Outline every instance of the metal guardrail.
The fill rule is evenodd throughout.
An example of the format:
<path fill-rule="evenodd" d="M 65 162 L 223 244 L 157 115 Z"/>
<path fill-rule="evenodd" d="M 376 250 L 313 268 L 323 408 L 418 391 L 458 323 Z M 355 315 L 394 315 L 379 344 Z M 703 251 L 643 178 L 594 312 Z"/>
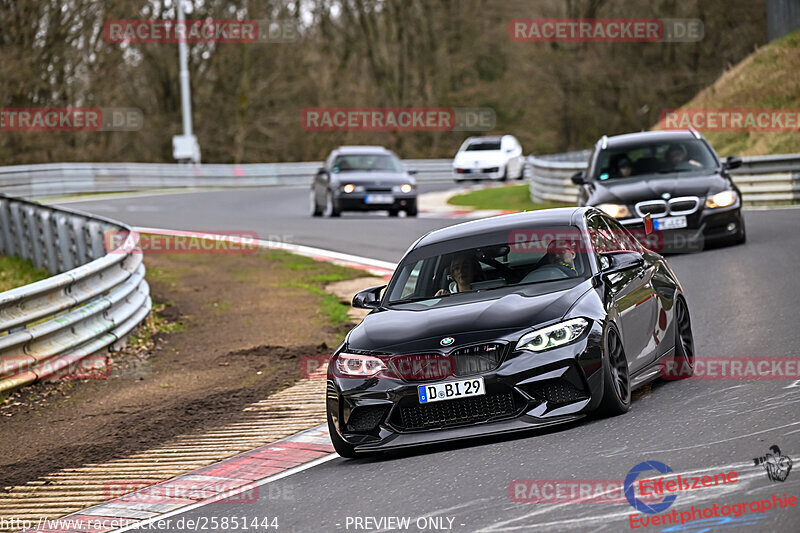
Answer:
<path fill-rule="evenodd" d="M 731 171 L 732 178 L 742 192 L 744 204 L 754 206 L 782 205 L 800 203 L 800 154 L 784 154 L 780 155 L 743 157 L 742 167 Z M 530 195 L 533 202 L 554 202 L 577 203 L 577 188 L 569 179 L 576 172 L 586 170 L 589 151 L 551 156 L 529 156 L 530 180 Z"/>
<path fill-rule="evenodd" d="M 116 192 L 171 188 L 272 186 L 281 185 L 309 186 L 321 162 L 299 162 L 294 163 L 245 164 L 239 165 L 202 164 L 204 165 L 130 163 L 59 163 L 0 167 L 0 188 L 4 193 L 20 197 L 37 198 L 86 193 Z M 448 181 L 452 179 L 452 159 L 432 159 L 428 160 L 403 160 L 404 167 L 419 171 L 415 177 L 419 181 Z"/>
<path fill-rule="evenodd" d="M 144 320 L 152 306 L 141 253 L 130 253 L 121 251 L 134 249 L 127 240 L 135 238 L 128 226 L 112 220 L 67 209 L 49 207 L 0 194 L 0 253 L 32 260 L 35 266 L 45 268 L 56 276 L 0 293 L 0 392 L 8 391 L 35 381 L 58 375 L 88 356 L 112 348 Z M 106 253 L 104 243 L 105 232 L 109 230 L 128 233 L 122 248 Z"/>

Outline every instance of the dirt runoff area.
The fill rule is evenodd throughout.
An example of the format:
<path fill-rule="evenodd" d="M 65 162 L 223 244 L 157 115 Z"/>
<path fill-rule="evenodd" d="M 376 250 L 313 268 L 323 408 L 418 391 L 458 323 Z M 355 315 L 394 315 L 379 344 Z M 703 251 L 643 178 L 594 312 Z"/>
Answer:
<path fill-rule="evenodd" d="M 325 284 L 364 276 L 360 272 L 273 250 L 255 255 L 148 255 L 145 259 L 155 312 L 123 351 L 112 356 L 111 375 L 104 379 L 39 383 L 19 391 L 0 402 L 0 488 L 30 481 L 56 470 L 125 456 L 158 444 L 178 434 L 200 431 L 233 422 L 246 406 L 301 379 L 301 357 L 308 355 L 329 355 L 351 326 L 346 306 L 322 290 Z"/>

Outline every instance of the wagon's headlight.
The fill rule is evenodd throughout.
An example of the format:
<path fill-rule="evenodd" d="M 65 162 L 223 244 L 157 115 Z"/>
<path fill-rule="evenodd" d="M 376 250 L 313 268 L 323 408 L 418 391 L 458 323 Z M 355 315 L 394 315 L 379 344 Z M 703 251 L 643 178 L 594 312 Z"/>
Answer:
<path fill-rule="evenodd" d="M 399 192 L 407 194 L 411 192 L 413 190 L 413 186 L 410 184 L 401 184 L 403 185 L 393 187 L 394 191 L 395 192 Z"/>
<path fill-rule="evenodd" d="M 335 368 L 338 373 L 342 375 L 354 377 L 371 377 L 386 369 L 385 363 L 379 358 L 370 356 L 353 354 L 342 352 L 335 358 Z"/>
<path fill-rule="evenodd" d="M 737 195 L 735 191 L 731 190 L 727 190 L 713 195 L 708 198 L 705 203 L 705 206 L 709 208 L 726 207 L 734 204 L 737 199 Z"/>
<path fill-rule="evenodd" d="M 601 204 L 596 206 L 610 216 L 614 218 L 624 218 L 630 216 L 630 211 L 626 205 L 614 204 L 605 204 Z"/>
<path fill-rule="evenodd" d="M 342 188 L 343 192 L 345 193 L 360 192 L 364 190 L 364 187 L 360 185 L 349 184 L 345 184 Z"/>
<path fill-rule="evenodd" d="M 552 348 L 568 344 L 576 340 L 589 325 L 589 321 L 583 318 L 576 318 L 534 331 L 523 336 L 517 343 L 516 350 L 524 350 L 538 352 Z"/>

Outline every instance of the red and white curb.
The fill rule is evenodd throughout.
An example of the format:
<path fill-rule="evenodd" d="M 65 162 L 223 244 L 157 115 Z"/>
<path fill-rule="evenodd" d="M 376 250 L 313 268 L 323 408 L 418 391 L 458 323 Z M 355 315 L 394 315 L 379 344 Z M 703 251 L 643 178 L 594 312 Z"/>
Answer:
<path fill-rule="evenodd" d="M 58 519 L 42 520 L 33 528 L 26 529 L 23 533 L 100 533 L 114 530 L 119 532 L 144 528 L 149 524 L 213 503 L 244 503 L 258 501 L 259 487 L 287 477 L 338 457 L 331 444 L 326 425 L 321 425 L 292 436 L 235 456 L 197 470 L 82 510 Z"/>

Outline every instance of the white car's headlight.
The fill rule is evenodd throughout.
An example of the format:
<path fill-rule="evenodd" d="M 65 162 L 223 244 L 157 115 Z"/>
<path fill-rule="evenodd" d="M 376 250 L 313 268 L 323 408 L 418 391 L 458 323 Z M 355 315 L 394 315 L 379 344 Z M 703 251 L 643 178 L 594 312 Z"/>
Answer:
<path fill-rule="evenodd" d="M 342 375 L 356 377 L 370 377 L 386 369 L 385 363 L 380 358 L 365 355 L 351 354 L 342 351 L 335 359 L 335 370 Z"/>
<path fill-rule="evenodd" d="M 626 205 L 612 204 L 601 204 L 597 206 L 597 207 L 613 218 L 624 218 L 630 216 L 630 211 Z"/>
<path fill-rule="evenodd" d="M 734 204 L 737 199 L 737 195 L 735 191 L 731 190 L 727 190 L 711 196 L 706 200 L 705 205 L 709 208 L 726 207 Z"/>
<path fill-rule="evenodd" d="M 582 318 L 576 318 L 534 331 L 523 336 L 517 343 L 516 350 L 524 350 L 538 352 L 552 348 L 568 344 L 576 340 L 589 325 L 589 320 Z"/>

